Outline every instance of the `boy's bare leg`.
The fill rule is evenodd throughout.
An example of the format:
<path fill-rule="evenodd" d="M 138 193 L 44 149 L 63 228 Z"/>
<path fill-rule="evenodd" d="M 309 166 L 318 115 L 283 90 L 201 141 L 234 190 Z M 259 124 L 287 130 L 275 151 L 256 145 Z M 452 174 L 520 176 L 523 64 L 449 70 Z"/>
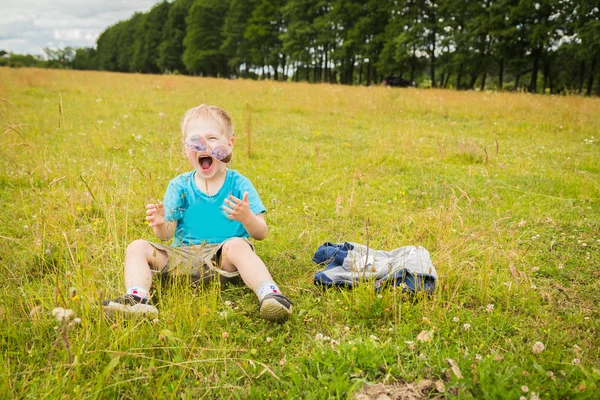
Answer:
<path fill-rule="evenodd" d="M 255 291 L 260 301 L 259 308 L 261 317 L 270 320 L 285 320 L 292 314 L 292 302 L 284 296 L 281 293 L 264 263 L 256 254 L 245 239 L 235 238 L 227 241 L 224 245 L 222 251 L 221 264 L 221 268 L 226 271 L 231 272 L 238 271 L 241 277 L 248 287 Z"/>
<path fill-rule="evenodd" d="M 156 249 L 149 243 L 143 240 L 136 240 L 129 245 L 126 252 L 125 263 L 125 281 L 127 289 L 127 294 L 116 299 L 102 301 L 102 305 L 104 312 L 111 316 L 115 314 L 122 314 L 127 316 L 136 315 L 156 315 L 158 311 L 151 301 L 149 296 L 149 292 L 152 282 L 152 276 L 151 269 L 159 269 L 166 264 L 168 257 L 166 253 Z"/>
<path fill-rule="evenodd" d="M 152 284 L 152 276 L 151 269 L 157 270 L 163 267 L 168 261 L 168 257 L 166 253 L 153 247 L 151 244 L 144 240 L 136 240 L 129 244 L 126 252 L 124 273 L 125 271 L 125 280 L 126 288 L 136 287 L 141 287 L 149 291 Z"/>
<path fill-rule="evenodd" d="M 224 271 L 232 272 L 239 271 L 240 275 L 247 286 L 255 291 L 259 289 L 260 284 L 267 281 L 272 281 L 272 278 L 266 266 L 245 240 L 236 238 L 228 240 L 224 245 L 222 250 L 221 267 Z"/>

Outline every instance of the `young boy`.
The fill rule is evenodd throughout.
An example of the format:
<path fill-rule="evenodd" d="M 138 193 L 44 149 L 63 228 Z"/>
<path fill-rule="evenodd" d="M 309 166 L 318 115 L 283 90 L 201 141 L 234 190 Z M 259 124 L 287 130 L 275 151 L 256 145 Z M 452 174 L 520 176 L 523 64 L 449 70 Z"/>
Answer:
<path fill-rule="evenodd" d="M 285 320 L 292 314 L 292 302 L 282 295 L 262 260 L 256 254 L 247 237 L 262 241 L 269 231 L 263 214 L 266 210 L 251 182 L 238 172 L 226 168 L 231 159 L 234 137 L 231 117 L 221 107 L 202 105 L 186 111 L 181 124 L 185 153 L 193 169 L 176 177 L 170 182 L 165 194 L 164 203 L 146 205 L 146 219 L 157 237 L 162 240 L 175 239 L 172 246 L 137 239 L 128 246 L 125 261 L 125 274 L 126 294 L 118 299 L 102 301 L 103 308 L 109 315 L 117 312 L 127 314 L 157 314 L 158 310 L 151 302 L 149 294 L 153 274 L 170 275 L 190 275 L 193 281 L 207 281 L 218 277 L 222 282 L 239 281 L 239 277 L 258 295 L 260 316 L 268 320 Z"/>

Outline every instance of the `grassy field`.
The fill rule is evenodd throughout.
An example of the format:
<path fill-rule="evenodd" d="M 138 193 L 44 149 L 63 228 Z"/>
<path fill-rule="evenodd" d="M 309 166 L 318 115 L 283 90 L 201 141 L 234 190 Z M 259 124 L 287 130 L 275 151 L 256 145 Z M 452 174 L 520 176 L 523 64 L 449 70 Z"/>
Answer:
<path fill-rule="evenodd" d="M 600 99 L 504 93 L 356 87 L 87 72 L 0 68 L 0 201 L 3 211 L 0 220 L 0 392 L 4 398 L 351 398 L 368 383 L 400 384 L 433 381 L 429 396 L 471 398 L 598 398 L 600 387 Z M 169 180 L 190 167 L 183 156 L 178 125 L 184 110 L 201 103 L 220 105 L 231 113 L 237 128 L 232 167 L 251 178 L 268 210 L 269 237 L 255 246 L 286 294 L 295 302 L 295 315 L 284 325 L 260 320 L 254 293 L 242 286 L 191 288 L 184 282 L 156 286 L 161 314 L 155 321 L 109 321 L 103 317 L 97 300 L 123 294 L 122 265 L 127 244 L 138 238 L 154 239 L 144 220 L 144 204 L 161 200 Z M 390 289 L 376 294 L 369 282 L 354 290 L 324 290 L 313 285 L 311 276 L 321 268 L 310 261 L 318 246 L 326 241 L 367 243 L 374 249 L 390 249 L 413 244 L 428 248 L 440 277 L 433 297 L 408 297 Z M 55 307 L 71 308 L 80 323 L 60 324 L 51 313 Z M 251 116 L 251 141 L 246 131 Z"/>

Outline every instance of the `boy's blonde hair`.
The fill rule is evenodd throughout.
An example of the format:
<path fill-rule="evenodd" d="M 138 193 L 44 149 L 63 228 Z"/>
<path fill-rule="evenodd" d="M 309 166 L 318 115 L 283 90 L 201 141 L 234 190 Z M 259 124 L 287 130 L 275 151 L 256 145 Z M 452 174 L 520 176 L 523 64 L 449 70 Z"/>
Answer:
<path fill-rule="evenodd" d="M 209 118 L 217 122 L 221 126 L 223 135 L 229 140 L 234 134 L 234 130 L 231 116 L 223 109 L 217 106 L 202 104 L 188 110 L 184 115 L 182 119 L 181 126 L 182 134 L 185 140 L 186 132 L 186 125 L 192 120 L 198 118 Z"/>

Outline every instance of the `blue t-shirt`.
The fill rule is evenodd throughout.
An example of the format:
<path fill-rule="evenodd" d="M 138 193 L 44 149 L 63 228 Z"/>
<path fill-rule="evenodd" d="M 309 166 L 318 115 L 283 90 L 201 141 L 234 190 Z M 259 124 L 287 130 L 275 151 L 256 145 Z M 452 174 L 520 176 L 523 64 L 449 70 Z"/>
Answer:
<path fill-rule="evenodd" d="M 164 199 L 165 221 L 177 221 L 173 247 L 197 245 L 204 243 L 220 243 L 232 237 L 250 237 L 242 223 L 228 218 L 222 208 L 225 199 L 231 194 L 239 199 L 243 199 L 243 193 L 248 191 L 248 199 L 252 213 L 257 214 L 267 211 L 264 206 L 256 190 L 248 178 L 233 170 L 227 170 L 225 180 L 219 191 L 214 195 L 210 196 L 204 193 L 197 188 L 194 178 L 196 170 L 177 175 L 169 184 Z"/>

